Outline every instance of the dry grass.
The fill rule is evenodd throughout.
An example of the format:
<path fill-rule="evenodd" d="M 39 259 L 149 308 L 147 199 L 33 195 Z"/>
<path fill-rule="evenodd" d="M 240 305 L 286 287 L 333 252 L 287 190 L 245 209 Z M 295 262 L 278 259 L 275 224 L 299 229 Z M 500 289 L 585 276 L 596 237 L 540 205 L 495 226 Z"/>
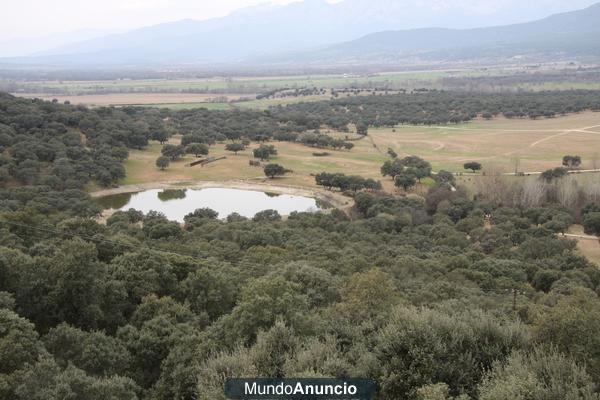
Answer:
<path fill-rule="evenodd" d="M 537 120 L 522 119 L 512 120 L 501 118 L 489 121 L 479 121 L 455 126 L 441 127 L 419 127 L 403 126 L 393 129 L 371 129 L 369 134 L 380 149 L 385 150 L 389 147 L 402 155 L 414 154 L 431 161 L 435 169 L 444 169 L 452 171 L 463 171 L 462 165 L 468 161 L 477 161 L 505 172 L 514 172 L 515 159 L 518 159 L 520 171 L 540 171 L 560 165 L 563 155 L 570 154 L 583 156 L 583 168 L 593 168 L 594 158 L 599 166 L 598 154 L 600 147 L 600 117 L 599 113 L 587 112 L 558 118 Z"/>
<path fill-rule="evenodd" d="M 547 120 L 509 120 L 479 121 L 450 128 L 398 127 L 394 133 L 391 129 L 371 129 L 368 137 L 353 142 L 356 147 L 350 151 L 327 150 L 330 156 L 316 157 L 311 154 L 322 150 L 287 142 L 273 142 L 279 154 L 271 160 L 295 171 L 277 182 L 283 184 L 314 187 L 314 174 L 322 172 L 339 172 L 380 179 L 387 189 L 393 190 L 391 179 L 383 179 L 380 175 L 381 164 L 387 159 L 386 148 L 391 147 L 401 155 L 414 154 L 431 161 L 435 170 L 444 169 L 461 172 L 464 161 L 477 160 L 488 166 L 493 165 L 502 170 L 514 171 L 514 157 L 518 155 L 521 171 L 539 171 L 559 165 L 564 154 L 578 154 L 584 158 L 584 166 L 588 166 L 594 153 L 598 153 L 600 135 L 592 132 L 580 132 L 571 130 L 600 124 L 600 113 L 583 113 L 577 115 Z M 177 181 L 221 181 L 237 179 L 264 179 L 262 169 L 249 166 L 255 144 L 249 149 L 236 155 L 224 150 L 225 144 L 221 143 L 211 147 L 211 156 L 227 155 L 227 159 L 216 162 L 203 167 L 185 167 L 194 157 L 187 157 L 172 163 L 166 171 L 159 171 L 154 164 L 162 146 L 153 142 L 145 151 L 132 151 L 126 164 L 127 177 L 122 184 Z M 341 138 L 347 134 L 331 133 Z M 176 136 L 171 142 L 178 143 L 180 139 Z"/>
<path fill-rule="evenodd" d="M 225 144 L 217 144 L 211 147 L 210 156 L 219 156 L 224 155 L 228 158 L 204 166 L 186 167 L 195 157 L 189 156 L 171 163 L 167 170 L 161 171 L 155 167 L 155 160 L 159 155 L 161 147 L 159 143 L 153 143 L 143 151 L 131 151 L 129 159 L 126 161 L 127 177 L 121 184 L 131 184 L 188 180 L 193 181 L 223 181 L 239 179 L 263 179 L 264 175 L 261 168 L 249 166 L 249 160 L 253 159 L 251 150 L 259 145 L 255 143 L 247 150 L 236 155 L 224 150 Z M 316 157 L 311 154 L 320 150 L 294 143 L 284 142 L 272 142 L 278 150 L 278 155 L 272 158 L 269 162 L 278 163 L 293 171 L 285 177 L 277 179 L 278 184 L 314 187 L 314 178 L 310 175 L 325 171 L 359 175 L 380 179 L 379 169 L 386 157 L 378 152 L 367 139 L 354 142 L 356 147 L 351 151 L 343 151 L 327 150 L 331 156 L 323 157 Z M 174 138 L 172 142 L 177 143 L 180 138 Z"/>
<path fill-rule="evenodd" d="M 596 263 L 600 268 L 600 238 L 590 238 L 589 239 L 590 235 L 586 235 L 582 226 L 580 225 L 574 225 L 569 228 L 568 233 L 572 235 L 586 236 L 587 238 L 580 237 L 576 238 L 578 246 L 579 251 L 591 261 Z"/>
<path fill-rule="evenodd" d="M 578 239 L 578 249 L 586 258 L 600 266 L 600 239 L 596 240 L 590 239 Z"/>

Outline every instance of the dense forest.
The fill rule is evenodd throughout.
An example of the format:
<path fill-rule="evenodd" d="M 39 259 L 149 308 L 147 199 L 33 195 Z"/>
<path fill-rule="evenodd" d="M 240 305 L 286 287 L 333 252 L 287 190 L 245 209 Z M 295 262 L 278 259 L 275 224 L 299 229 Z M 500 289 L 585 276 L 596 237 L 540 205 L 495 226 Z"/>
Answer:
<path fill-rule="evenodd" d="M 400 124 L 441 124 L 466 122 L 478 117 L 489 119 L 501 115 L 510 118 L 547 118 L 587 110 L 600 111 L 600 91 L 578 91 L 523 93 L 506 93 L 496 94 L 432 91 L 389 95 L 367 95 L 343 97 L 329 101 L 309 102 L 273 107 L 266 111 L 239 110 L 233 111 L 211 111 L 204 109 L 184 110 L 172 113 L 172 123 L 183 136 L 186 142 L 207 142 L 226 139 L 236 140 L 243 136 L 253 140 L 262 140 L 273 138 L 280 140 L 310 142 L 304 136 L 308 132 L 326 127 L 348 133 L 353 125 L 358 134 L 366 134 L 369 127 L 388 127 Z"/>
<path fill-rule="evenodd" d="M 294 213 L 284 220 L 276 212 L 263 212 L 250 219 L 233 214 L 220 221 L 212 210 L 200 209 L 188 215 L 181 226 L 158 213 L 116 212 L 103 225 L 92 218 L 100 212 L 83 189 L 89 184 L 111 185 L 121 177 L 128 149 L 142 147 L 150 140 L 177 132 L 220 140 L 218 136 L 266 140 L 283 127 L 293 132 L 316 128 L 311 121 L 339 127 L 328 119 L 346 109 L 340 121 L 360 121 L 370 126 L 387 115 L 443 115 L 524 110 L 527 101 L 536 109 L 563 111 L 599 107 L 600 92 L 575 92 L 529 98 L 432 93 L 393 97 L 368 97 L 294 106 L 266 111 L 180 111 L 100 108 L 94 109 L 0 96 L 1 187 L 0 192 L 0 399 L 45 399 L 129 400 L 134 399 L 222 399 L 224 377 L 367 377 L 379 383 L 378 399 L 459 400 L 599 400 L 600 375 L 600 270 L 577 252 L 575 242 L 559 235 L 571 221 L 600 215 L 600 194 L 579 187 L 566 203 L 558 182 L 533 181 L 521 187 L 507 187 L 493 178 L 483 182 L 476 197 L 440 178 L 424 197 L 411 194 L 403 197 L 357 190 L 350 212 Z M 334 186 L 345 177 L 320 175 L 323 184 Z"/>
<path fill-rule="evenodd" d="M 385 95 L 353 96 L 329 101 L 297 104 L 279 108 L 273 111 L 281 121 L 293 120 L 298 123 L 315 119 L 335 128 L 342 128 L 349 123 L 363 123 L 369 126 L 391 126 L 399 124 L 438 124 L 467 122 L 477 117 L 490 118 L 500 115 L 510 118 L 527 118 L 553 117 L 564 114 L 586 110 L 600 111 L 600 91 L 556 91 L 533 93 L 501 93 L 491 94 L 485 93 L 433 91 L 426 90 L 420 92 L 403 94 Z"/>

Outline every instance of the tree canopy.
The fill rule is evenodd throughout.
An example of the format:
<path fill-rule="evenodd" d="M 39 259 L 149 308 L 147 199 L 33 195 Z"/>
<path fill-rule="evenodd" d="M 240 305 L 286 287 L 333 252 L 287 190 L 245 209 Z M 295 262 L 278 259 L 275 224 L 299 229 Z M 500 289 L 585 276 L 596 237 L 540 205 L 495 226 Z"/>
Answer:
<path fill-rule="evenodd" d="M 157 212 L 117 211 L 101 223 L 99 207 L 82 188 L 90 182 L 111 185 L 123 177 L 122 163 L 130 149 L 143 148 L 154 132 L 180 130 L 188 144 L 246 137 L 268 141 L 270 132 L 351 125 L 359 121 L 371 126 L 401 122 L 405 113 L 421 123 L 452 107 L 441 119 L 463 116 L 476 109 L 509 111 L 530 103 L 522 112 L 585 107 L 595 101 L 595 92 L 566 92 L 559 95 L 441 93 L 392 97 L 367 96 L 260 111 L 161 110 L 132 107 L 94 109 L 0 95 L 0 168 L 4 173 L 0 191 L 0 398 L 20 400 L 41 399 L 223 399 L 223 380 L 227 377 L 370 377 L 379 383 L 378 399 L 566 399 L 599 400 L 600 370 L 598 349 L 600 273 L 596 265 L 581 255 L 574 240 L 560 235 L 572 222 L 581 223 L 590 234 L 598 234 L 600 207 L 592 184 L 577 187 L 568 176 L 553 177 L 551 184 L 534 176 L 511 186 L 490 178 L 472 194 L 452 174 L 439 172 L 430 179 L 431 165 L 417 157 L 393 158 L 380 172 L 402 186 L 420 185 L 416 193 L 386 194 L 374 178 L 328 172 L 314 174 L 316 184 L 326 189 L 343 191 L 348 197 L 347 207 L 323 212 L 295 212 L 284 218 L 274 210 L 259 211 L 254 217 L 224 216 L 204 207 L 187 214 L 182 225 Z M 275 148 L 264 142 L 261 147 L 272 156 Z M 413 113 L 419 102 L 426 102 L 425 110 Z"/>

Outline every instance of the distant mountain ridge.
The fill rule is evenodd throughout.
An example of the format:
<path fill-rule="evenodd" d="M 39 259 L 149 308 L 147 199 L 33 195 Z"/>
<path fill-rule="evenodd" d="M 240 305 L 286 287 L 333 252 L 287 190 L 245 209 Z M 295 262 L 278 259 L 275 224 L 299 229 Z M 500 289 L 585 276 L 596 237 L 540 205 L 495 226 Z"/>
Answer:
<path fill-rule="evenodd" d="M 363 52 L 367 50 L 376 51 L 402 51 L 435 50 L 473 47 L 485 45 L 496 45 L 557 40 L 592 34 L 596 35 L 600 33 L 600 2 L 583 10 L 554 15 L 538 21 L 504 26 L 458 30 L 458 29 L 429 28 L 398 31 L 387 31 L 370 34 L 359 39 L 329 47 L 325 51 Z"/>
<path fill-rule="evenodd" d="M 431 61 L 475 60 L 484 58 L 521 56 L 546 57 L 553 55 L 600 57 L 600 3 L 581 10 L 558 14 L 532 22 L 484 28 L 457 29 L 453 28 L 427 28 L 403 30 L 395 29 L 412 23 L 403 12 L 410 1 L 401 3 L 391 0 L 346 0 L 340 3 L 329 3 L 324 0 L 307 0 L 282 6 L 258 6 L 240 10 L 226 17 L 203 21 L 185 20 L 148 27 L 121 34 L 111 35 L 65 46 L 27 58 L 0 59 L 0 64 L 13 62 L 22 63 L 86 66 L 175 65 L 229 64 L 276 65 L 331 65 L 337 63 L 352 63 L 401 62 L 406 59 L 417 59 Z M 453 10 L 424 18 L 434 22 L 442 14 L 452 20 Z M 412 0 L 411 10 L 419 10 L 418 1 Z M 381 31 L 372 34 L 374 25 Z"/>

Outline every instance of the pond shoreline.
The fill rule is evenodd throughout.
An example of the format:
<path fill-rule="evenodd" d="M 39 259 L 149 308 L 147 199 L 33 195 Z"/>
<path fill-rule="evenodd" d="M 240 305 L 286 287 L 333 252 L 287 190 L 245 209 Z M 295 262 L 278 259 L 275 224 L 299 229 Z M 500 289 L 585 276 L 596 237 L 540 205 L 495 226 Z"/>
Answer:
<path fill-rule="evenodd" d="M 233 189 L 290 195 L 308 197 L 314 198 L 329 203 L 334 207 L 346 211 L 355 204 L 351 198 L 344 196 L 340 193 L 326 191 L 322 189 L 264 183 L 258 183 L 243 181 L 225 181 L 221 182 L 217 181 L 173 181 L 169 182 L 153 182 L 120 186 L 116 188 L 105 189 L 88 193 L 92 198 L 96 198 L 118 194 L 131 193 L 136 193 L 148 190 L 159 189 L 201 189 L 216 188 Z"/>

